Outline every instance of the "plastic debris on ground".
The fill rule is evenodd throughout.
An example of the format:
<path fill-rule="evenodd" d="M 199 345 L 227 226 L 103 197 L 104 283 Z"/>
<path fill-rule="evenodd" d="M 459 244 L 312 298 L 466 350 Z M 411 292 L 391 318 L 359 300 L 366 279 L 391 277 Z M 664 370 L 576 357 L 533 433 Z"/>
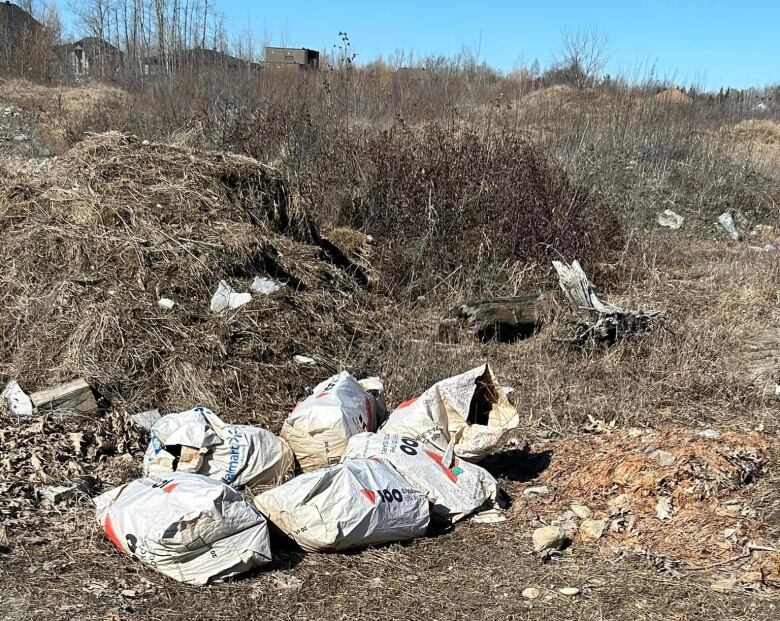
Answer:
<path fill-rule="evenodd" d="M 427 496 L 433 504 L 432 510 L 434 514 L 455 522 L 484 507 L 490 507 L 495 503 L 498 491 L 498 485 L 494 477 L 483 468 L 454 457 L 415 440 L 393 435 L 363 433 L 350 438 L 343 459 L 360 458 L 380 458 L 386 460 L 416 489 Z"/>
<path fill-rule="evenodd" d="M 515 409 L 508 400 L 504 391 L 497 381 L 489 365 L 485 364 L 462 374 L 438 382 L 423 393 L 420 397 L 406 401 L 392 412 L 382 429 L 383 433 L 401 435 L 424 443 L 445 452 L 451 440 L 455 441 L 455 454 L 469 461 L 479 461 L 495 450 L 506 432 L 519 425 L 519 418 Z"/>
<path fill-rule="evenodd" d="M 280 434 L 289 444 L 302 470 L 306 472 L 338 463 L 345 452 L 349 438 L 363 432 L 376 430 L 385 417 L 383 400 L 375 396 L 377 386 L 381 387 L 381 382 L 374 377 L 366 381 L 367 390 L 346 371 L 342 372 L 317 385 L 310 396 L 298 404 L 284 423 Z"/>
<path fill-rule="evenodd" d="M 138 428 L 147 431 L 151 431 L 152 426 L 162 417 L 158 409 L 154 409 L 135 414 L 130 417 L 134 425 Z"/>
<path fill-rule="evenodd" d="M 737 227 L 733 216 L 729 212 L 725 212 L 718 217 L 718 222 L 724 229 L 733 241 L 740 241 L 742 236 Z"/>
<path fill-rule="evenodd" d="M 218 287 L 212 298 L 210 307 L 212 312 L 219 313 L 229 310 L 234 310 L 250 302 L 252 298 L 250 293 L 240 293 L 236 291 L 225 281 L 221 280 L 218 285 Z"/>
<path fill-rule="evenodd" d="M 270 562 L 271 552 L 266 519 L 231 487 L 203 476 L 192 474 L 175 473 L 139 479 L 94 498 L 97 522 L 103 527 L 108 537 L 120 551 L 133 555 L 145 564 L 174 579 L 187 584 L 200 585 L 217 582 Z"/>
<path fill-rule="evenodd" d="M 269 295 L 280 290 L 283 285 L 275 282 L 267 278 L 255 277 L 250 287 L 251 290 L 264 295 Z"/>
<path fill-rule="evenodd" d="M 657 223 L 661 226 L 669 228 L 673 230 L 679 230 L 682 226 L 684 222 L 684 217 L 669 209 L 666 209 L 657 215 Z"/>
<path fill-rule="evenodd" d="M 172 299 L 163 297 L 158 300 L 158 306 L 165 309 L 169 310 L 175 307 L 175 303 Z"/>
<path fill-rule="evenodd" d="M 302 355 L 294 355 L 293 358 L 294 361 L 299 364 L 312 365 L 316 364 L 318 362 L 313 358 L 308 356 Z"/>
<path fill-rule="evenodd" d="M 18 416 L 31 416 L 34 411 L 34 407 L 30 398 L 15 380 L 11 380 L 0 395 L 0 398 L 6 401 L 11 411 Z"/>
<path fill-rule="evenodd" d="M 146 475 L 176 471 L 201 474 L 236 487 L 255 484 L 278 483 L 290 472 L 293 464 L 292 453 L 286 442 L 269 431 L 258 427 L 226 424 L 210 410 L 200 406 L 191 410 L 162 417 L 151 428 L 152 437 L 144 458 L 143 468 Z"/>
<path fill-rule="evenodd" d="M 335 552 L 388 542 L 408 540 L 425 535 L 430 519 L 429 499 L 414 488 L 385 460 L 349 459 L 338 465 L 301 475 L 282 485 L 261 494 L 255 498 L 255 504 L 270 521 L 308 551 Z"/>

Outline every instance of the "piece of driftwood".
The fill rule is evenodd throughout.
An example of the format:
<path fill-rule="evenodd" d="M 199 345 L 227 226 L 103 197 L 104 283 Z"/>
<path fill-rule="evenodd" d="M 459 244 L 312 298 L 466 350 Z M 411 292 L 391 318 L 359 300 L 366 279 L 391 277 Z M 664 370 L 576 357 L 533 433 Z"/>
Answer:
<path fill-rule="evenodd" d="M 77 410 L 83 412 L 91 412 L 99 409 L 92 387 L 83 379 L 77 379 L 70 382 L 38 391 L 30 395 L 30 399 L 35 407 L 40 410 L 62 409 Z"/>
<path fill-rule="evenodd" d="M 538 293 L 532 293 L 517 296 L 489 298 L 468 301 L 454 308 L 451 312 L 451 318 L 443 320 L 439 327 L 439 336 L 441 340 L 454 341 L 462 329 L 467 329 L 482 341 L 496 340 L 504 342 L 509 342 L 528 337 L 540 329 L 544 322 L 545 308 L 545 296 Z"/>
<path fill-rule="evenodd" d="M 596 293 L 593 285 L 576 259 L 571 265 L 560 261 L 552 261 L 559 277 L 559 284 L 566 298 L 578 311 L 587 313 L 588 317 L 576 322 L 574 336 L 567 341 L 578 345 L 590 340 L 613 342 L 628 334 L 642 334 L 652 329 L 665 318 L 666 312 L 662 310 L 632 310 L 619 305 L 603 301 Z"/>

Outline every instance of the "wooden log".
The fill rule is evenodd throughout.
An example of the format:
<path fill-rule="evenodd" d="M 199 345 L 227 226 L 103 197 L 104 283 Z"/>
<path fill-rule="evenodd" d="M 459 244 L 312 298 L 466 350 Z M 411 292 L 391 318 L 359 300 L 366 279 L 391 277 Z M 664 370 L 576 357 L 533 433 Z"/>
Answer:
<path fill-rule="evenodd" d="M 455 308 L 451 313 L 454 317 L 441 322 L 439 329 L 440 337 L 452 340 L 452 335 L 459 328 L 467 327 L 481 341 L 497 340 L 507 342 L 529 337 L 542 327 L 547 310 L 547 297 L 536 292 L 517 296 L 489 298 L 468 301 Z"/>
<path fill-rule="evenodd" d="M 98 407 L 94 392 L 91 387 L 84 379 L 80 378 L 67 383 L 45 389 L 31 394 L 30 398 L 34 406 L 38 409 L 48 410 L 55 409 L 67 409 L 88 412 L 96 411 Z"/>

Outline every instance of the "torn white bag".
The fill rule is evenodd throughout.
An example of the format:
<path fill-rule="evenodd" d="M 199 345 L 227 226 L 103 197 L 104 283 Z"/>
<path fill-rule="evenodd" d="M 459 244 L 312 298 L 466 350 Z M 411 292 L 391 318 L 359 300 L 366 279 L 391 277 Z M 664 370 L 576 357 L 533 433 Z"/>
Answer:
<path fill-rule="evenodd" d="M 517 427 L 519 420 L 516 410 L 509 402 L 503 389 L 498 383 L 489 365 L 485 364 L 462 374 L 440 381 L 425 391 L 420 397 L 406 401 L 393 411 L 381 429 L 382 433 L 397 435 L 424 442 L 445 452 L 451 439 L 455 441 L 455 453 L 464 459 L 478 462 L 494 450 L 507 430 Z"/>
<path fill-rule="evenodd" d="M 236 487 L 255 484 L 278 483 L 291 471 L 293 463 L 292 452 L 284 440 L 262 428 L 244 425 L 228 425 L 209 409 L 200 406 L 191 410 L 162 417 L 151 427 L 151 439 L 143 461 L 144 475 L 176 471 L 202 474 Z"/>
<path fill-rule="evenodd" d="M 263 493 L 255 498 L 255 504 L 272 523 L 296 541 L 304 550 L 328 552 L 345 550 L 380 543 L 413 539 L 425 534 L 430 518 L 429 500 L 414 488 L 385 460 L 351 459 L 337 465 L 299 476 L 281 486 Z"/>
<path fill-rule="evenodd" d="M 394 435 L 363 433 L 350 438 L 343 460 L 358 458 L 380 458 L 386 460 L 416 489 L 427 496 L 433 504 L 433 513 L 455 522 L 482 508 L 492 506 L 496 499 L 499 485 L 492 475 L 481 467 L 445 453 L 418 441 Z"/>
<path fill-rule="evenodd" d="M 298 404 L 284 423 L 280 434 L 288 443 L 300 465 L 301 469 L 306 472 L 338 463 L 351 436 L 367 431 L 375 431 L 386 415 L 382 385 L 376 377 L 359 382 L 345 370 L 318 385 L 310 396 Z"/>
<path fill-rule="evenodd" d="M 202 585 L 223 580 L 269 562 L 271 554 L 267 523 L 263 516 L 231 487 L 201 475 L 176 473 L 139 479 L 94 498 L 97 522 L 103 527 L 108 537 L 122 552 L 133 555 L 145 564 L 178 581 L 189 584 Z"/>

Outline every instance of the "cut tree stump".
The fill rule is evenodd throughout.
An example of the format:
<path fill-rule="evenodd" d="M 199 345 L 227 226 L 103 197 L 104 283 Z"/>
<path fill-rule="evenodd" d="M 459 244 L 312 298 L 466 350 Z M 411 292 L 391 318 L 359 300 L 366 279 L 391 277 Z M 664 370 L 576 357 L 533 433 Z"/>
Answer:
<path fill-rule="evenodd" d="M 517 296 L 479 299 L 465 302 L 451 311 L 452 318 L 443 320 L 439 326 L 439 337 L 443 340 L 457 340 L 457 336 L 464 328 L 468 328 L 477 338 L 483 341 L 496 340 L 504 342 L 510 342 L 531 336 L 542 327 L 547 310 L 547 296 L 539 293 L 531 293 Z"/>
<path fill-rule="evenodd" d="M 31 394 L 30 398 L 35 408 L 41 410 L 64 409 L 75 410 L 83 412 L 91 412 L 99 409 L 92 387 L 83 379 L 78 379 L 63 384 L 42 390 Z"/>
<path fill-rule="evenodd" d="M 650 331 L 666 317 L 666 312 L 662 310 L 649 310 L 645 311 L 628 309 L 621 306 L 601 300 L 578 261 L 574 260 L 570 266 L 564 262 L 553 261 L 553 265 L 558 273 L 560 286 L 565 296 L 574 308 L 580 312 L 586 311 L 590 318 L 577 322 L 574 336 L 568 341 L 575 344 L 581 344 L 588 340 L 614 342 L 627 334 L 640 334 Z"/>

